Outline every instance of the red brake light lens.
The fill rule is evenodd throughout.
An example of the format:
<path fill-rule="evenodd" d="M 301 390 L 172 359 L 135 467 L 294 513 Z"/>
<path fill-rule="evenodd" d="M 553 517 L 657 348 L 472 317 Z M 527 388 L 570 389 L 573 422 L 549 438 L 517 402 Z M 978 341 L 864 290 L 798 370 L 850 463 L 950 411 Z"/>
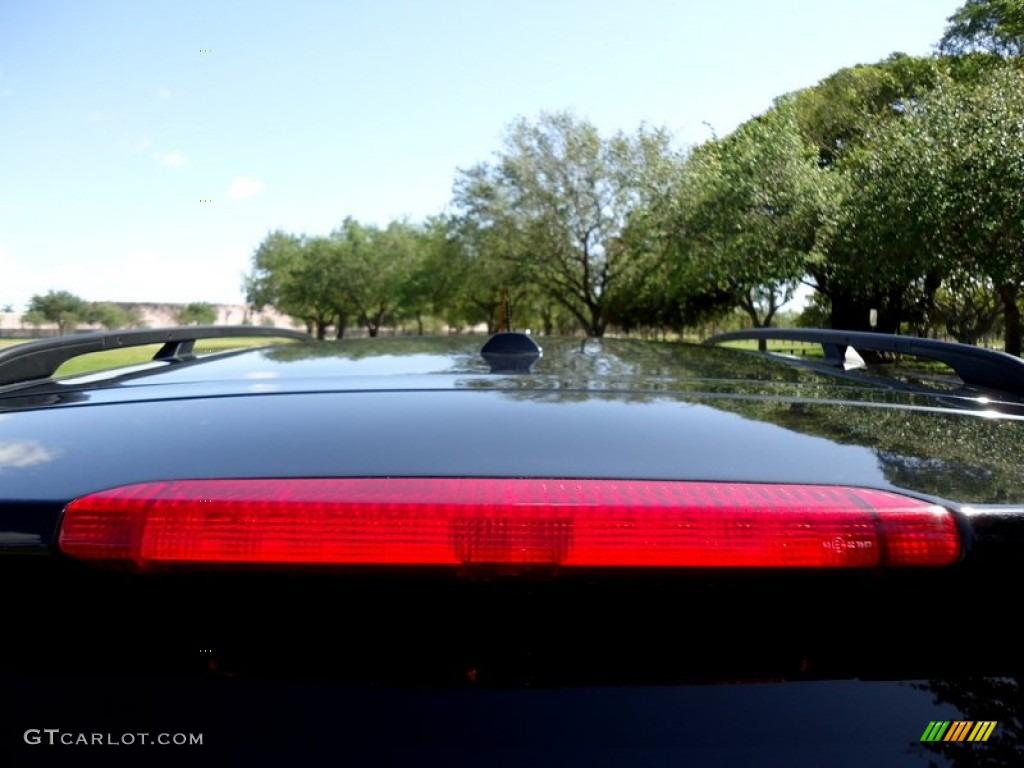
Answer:
<path fill-rule="evenodd" d="M 951 564 L 960 557 L 960 542 L 952 512 L 934 504 L 888 492 L 835 486 L 586 479 L 444 478 L 333 478 L 321 479 L 190 480 L 146 483 L 106 490 L 77 499 L 66 508 L 58 544 L 64 553 L 79 558 L 134 561 L 140 565 L 168 563 L 504 564 L 578 566 L 739 567 L 859 567 Z"/>

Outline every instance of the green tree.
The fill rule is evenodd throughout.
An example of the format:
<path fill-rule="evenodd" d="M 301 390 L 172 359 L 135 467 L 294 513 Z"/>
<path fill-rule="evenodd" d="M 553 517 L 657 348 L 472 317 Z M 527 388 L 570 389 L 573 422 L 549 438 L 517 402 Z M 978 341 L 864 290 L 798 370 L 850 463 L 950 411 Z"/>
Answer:
<path fill-rule="evenodd" d="M 438 266 L 446 277 L 452 308 L 456 317 L 468 324 L 485 323 L 490 334 L 506 325 L 506 309 L 516 326 L 521 303 L 534 291 L 532 263 L 529 258 L 531 245 L 528 238 L 529 226 L 517 212 L 510 187 L 496 181 L 492 167 L 478 166 L 462 173 L 456 183 L 455 198 L 459 213 L 447 220 L 447 246 L 443 252 L 434 252 L 445 261 Z"/>
<path fill-rule="evenodd" d="M 181 325 L 212 325 L 216 320 L 217 314 L 215 309 L 212 304 L 201 302 L 194 302 L 186 305 L 178 310 L 175 314 L 177 322 Z"/>
<path fill-rule="evenodd" d="M 955 55 L 978 51 L 1009 57 L 1020 56 L 1024 49 L 1024 0 L 969 0 L 948 19 L 948 25 L 938 47 L 942 53 Z"/>
<path fill-rule="evenodd" d="M 1005 351 L 1020 355 L 1021 343 L 1020 286 L 1024 276 L 1024 265 L 1018 257 L 1024 247 L 1024 76 L 1012 66 L 1003 66 L 979 82 L 945 83 L 910 108 L 903 119 L 882 124 L 852 162 L 842 225 L 837 229 L 836 242 L 851 257 L 846 264 L 867 285 L 884 274 L 888 285 L 922 283 L 926 311 L 942 279 L 960 269 L 990 279 L 1002 301 Z"/>
<path fill-rule="evenodd" d="M 459 324 L 455 317 L 461 288 L 465 286 L 454 273 L 456 254 L 459 248 L 452 235 L 450 217 L 436 216 L 428 219 L 414 234 L 416 245 L 400 290 L 399 306 L 402 317 L 415 320 L 418 336 L 423 334 L 427 317 L 431 315 L 453 321 L 452 325 Z"/>
<path fill-rule="evenodd" d="M 383 324 L 397 320 L 405 312 L 422 322 L 426 304 L 423 292 L 429 293 L 428 287 L 416 288 L 411 283 L 417 275 L 425 280 L 419 265 L 427 248 L 423 229 L 406 221 L 393 221 L 385 229 L 364 225 L 349 216 L 330 236 L 300 237 L 279 231 L 269 234 L 253 256 L 253 269 L 245 279 L 246 300 L 256 309 L 270 305 L 305 322 L 310 333 L 322 339 L 332 325 L 341 338 L 351 316 L 366 327 L 369 335 L 376 336 Z"/>
<path fill-rule="evenodd" d="M 67 291 L 50 291 L 44 295 L 32 295 L 28 307 L 28 314 L 37 313 L 47 321 L 57 324 L 59 333 L 63 335 L 74 329 L 78 322 L 83 321 L 88 310 L 88 303 L 81 298 Z"/>
<path fill-rule="evenodd" d="M 879 121 L 901 117 L 907 105 L 927 93 L 945 77 L 949 68 L 945 62 L 931 57 L 913 57 L 900 53 L 894 53 L 883 61 L 840 69 L 814 86 L 800 91 L 792 96 L 792 107 L 801 132 L 819 151 L 821 166 L 831 166 L 845 153 L 859 145 L 868 131 L 873 129 Z"/>
<path fill-rule="evenodd" d="M 801 136 L 792 103 L 785 99 L 763 115 L 746 122 L 726 138 L 713 140 L 695 150 L 687 160 L 668 230 L 666 256 L 680 266 L 676 277 L 686 302 L 698 310 L 727 306 L 741 308 L 754 326 L 769 326 L 780 307 L 785 304 L 817 255 L 817 231 L 830 198 L 832 173 L 819 167 L 817 149 Z"/>
<path fill-rule="evenodd" d="M 307 321 L 305 314 L 299 311 L 299 305 L 293 293 L 293 273 L 297 269 L 301 256 L 302 240 L 298 237 L 279 230 L 267 234 L 252 256 L 252 268 L 242 281 L 247 303 L 257 312 L 269 305 L 281 311 Z"/>
<path fill-rule="evenodd" d="M 961 84 L 939 91 L 920 117 L 923 138 L 940 142 L 943 177 L 943 205 L 933 212 L 938 246 L 948 259 L 976 265 L 979 272 L 992 280 L 1002 301 L 1005 351 L 1017 355 L 1021 354 L 1020 286 L 1024 280 L 1024 263 L 1020 258 L 1024 245 L 1024 75 L 1014 67 L 1007 67 L 979 85 Z"/>
<path fill-rule="evenodd" d="M 410 303 L 413 315 L 419 318 L 419 313 L 428 312 L 443 320 L 451 327 L 459 327 L 467 322 L 462 292 L 467 286 L 462 268 L 463 243 L 459 240 L 454 217 L 447 215 L 442 215 L 429 219 L 423 231 L 421 253 L 405 290 L 414 294 Z"/>
<path fill-rule="evenodd" d="M 422 248 L 419 230 L 406 221 L 393 221 L 384 229 L 366 226 L 349 217 L 332 234 L 330 240 L 335 249 L 343 275 L 344 295 L 371 337 L 377 336 L 382 325 L 394 319 Z"/>
<path fill-rule="evenodd" d="M 338 337 L 343 335 L 349 310 L 345 294 L 344 273 L 337 244 L 328 238 L 307 238 L 276 231 L 267 236 L 254 253 L 251 273 L 245 277 L 244 286 L 248 303 L 258 310 L 266 306 L 273 306 L 281 312 L 300 319 L 306 324 L 307 331 L 319 339 L 325 339 L 329 327 L 333 326 Z"/>
<path fill-rule="evenodd" d="M 322 339 L 326 337 L 327 328 L 334 326 L 335 338 L 342 338 L 354 310 L 348 290 L 348 280 L 344 249 L 332 236 L 303 237 L 297 265 L 288 275 L 286 295 L 290 303 L 294 301 L 297 309 L 309 325 L 315 326 L 317 338 Z"/>
<path fill-rule="evenodd" d="M 619 134 L 609 139 L 602 138 L 594 126 L 567 113 L 545 113 L 534 123 L 522 119 L 511 125 L 497 163 L 462 171 L 456 186 L 456 205 L 460 214 L 475 220 L 477 231 L 506 234 L 504 248 L 514 250 L 511 258 L 528 266 L 529 280 L 574 315 L 588 335 L 602 336 L 609 322 L 608 309 L 622 283 L 632 254 L 622 246 L 621 236 L 631 210 L 639 204 L 649 172 L 645 165 L 668 151 L 669 137 L 662 131 L 641 130 L 635 138 Z"/>
<path fill-rule="evenodd" d="M 809 266 L 810 281 L 823 296 L 821 305 L 829 309 L 832 327 L 868 330 L 870 309 L 878 310 L 878 331 L 897 332 L 906 322 L 923 332 L 934 315 L 934 296 L 943 275 L 931 253 L 922 249 L 917 231 L 923 219 L 913 216 L 895 181 L 908 176 L 907 169 L 894 160 L 883 172 L 873 158 L 879 133 L 889 127 L 897 133 L 899 124 L 916 112 L 917 106 L 935 90 L 956 82 L 983 83 L 1002 60 L 989 54 L 960 57 L 912 57 L 897 53 L 878 63 L 842 69 L 793 97 L 801 133 L 818 148 L 822 168 L 835 170 L 831 199 L 818 230 L 818 258 Z M 896 176 L 880 179 L 879 173 L 892 173 Z M 909 195 L 917 194 L 910 187 L 904 188 Z"/>
<path fill-rule="evenodd" d="M 876 330 L 889 333 L 899 332 L 903 322 L 913 318 L 919 326 L 939 285 L 944 268 L 932 243 L 931 207 L 938 203 L 933 194 L 940 188 L 919 178 L 934 148 L 911 138 L 906 117 L 896 120 L 877 119 L 873 132 L 846 156 L 837 170 L 837 207 L 819 232 L 827 257 L 809 269 L 816 289 L 827 298 L 832 327 L 854 330 Z M 877 311 L 877 326 L 873 329 L 869 323 L 870 310 Z"/>
<path fill-rule="evenodd" d="M 960 84 L 964 89 L 990 82 L 1004 63 L 998 56 L 988 54 L 954 57 L 923 58 L 894 54 L 882 62 L 843 69 L 793 97 L 801 133 L 819 148 L 821 166 L 836 170 L 832 200 L 818 233 L 820 258 L 808 268 L 812 283 L 823 296 L 833 327 L 868 330 L 869 309 L 878 309 L 878 331 L 895 332 L 908 323 L 923 333 L 935 315 L 934 297 L 944 275 L 936 252 L 923 245 L 928 214 L 918 210 L 923 196 L 910 177 L 920 155 L 913 142 L 884 147 L 878 137 L 887 131 L 899 135 L 902 123 L 918 114 L 920 104 L 937 91 Z M 927 155 L 934 149 L 922 144 L 921 153 Z"/>
<path fill-rule="evenodd" d="M 38 329 L 43 325 L 48 322 L 47 318 L 39 310 L 30 310 L 22 315 L 21 320 L 23 324 L 28 324 Z"/>
<path fill-rule="evenodd" d="M 960 268 L 946 275 L 942 285 L 937 291 L 935 303 L 936 319 L 943 324 L 946 332 L 962 343 L 975 344 L 994 329 L 1002 314 L 1002 302 L 990 278 L 973 274 Z"/>
<path fill-rule="evenodd" d="M 84 314 L 84 318 L 87 322 L 99 324 L 109 330 L 124 328 L 131 325 L 133 318 L 124 308 L 110 302 L 90 303 Z"/>

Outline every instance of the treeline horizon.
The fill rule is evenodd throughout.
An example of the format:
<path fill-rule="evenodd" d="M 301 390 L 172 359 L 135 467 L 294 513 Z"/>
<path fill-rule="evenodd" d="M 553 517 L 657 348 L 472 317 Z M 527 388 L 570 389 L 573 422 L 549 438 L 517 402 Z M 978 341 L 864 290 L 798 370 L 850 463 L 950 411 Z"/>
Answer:
<path fill-rule="evenodd" d="M 925 335 L 943 333 L 970 344 L 1000 326 L 1006 350 L 1020 355 L 1024 228 L 1024 0 L 969 0 L 952 16 L 934 55 L 914 57 L 895 52 L 883 61 L 840 69 L 814 86 L 778 97 L 771 108 L 722 136 L 682 150 L 665 129 L 643 126 L 634 133 L 602 136 L 591 123 L 564 111 L 513 121 L 494 160 L 457 170 L 447 211 L 417 223 L 403 218 L 378 227 L 347 218 L 331 233 L 316 235 L 271 231 L 256 250 L 244 286 L 247 303 L 297 317 L 320 339 L 359 324 L 373 337 L 382 326 L 414 323 L 421 333 L 431 317 L 456 328 L 485 323 L 491 331 L 512 323 L 547 333 L 576 331 L 599 337 L 610 328 L 623 332 L 682 332 L 740 311 L 751 326 L 769 326 L 802 283 L 814 292 L 800 324 Z"/>

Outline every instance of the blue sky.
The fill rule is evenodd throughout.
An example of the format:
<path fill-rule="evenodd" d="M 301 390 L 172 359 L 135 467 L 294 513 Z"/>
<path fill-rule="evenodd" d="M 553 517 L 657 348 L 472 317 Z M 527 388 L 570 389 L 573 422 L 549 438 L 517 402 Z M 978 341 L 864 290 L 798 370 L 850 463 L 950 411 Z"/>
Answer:
<path fill-rule="evenodd" d="M 813 84 L 840 67 L 880 60 L 892 52 L 929 54 L 961 0 L 741 0 L 714 3 L 685 0 L 521 0 L 517 2 L 430 0 L 238 1 L 0 2 L 0 302 L 21 311 L 32 294 L 67 289 L 89 300 L 241 303 L 241 278 L 265 233 L 280 228 L 294 233 L 326 234 L 347 216 L 378 225 L 405 215 L 415 221 L 445 210 L 457 170 L 488 159 L 501 147 L 504 128 L 518 116 L 535 117 L 542 111 L 570 110 L 608 132 L 635 130 L 641 123 L 669 127 L 682 147 L 722 133 L 769 107 L 777 95 Z"/>

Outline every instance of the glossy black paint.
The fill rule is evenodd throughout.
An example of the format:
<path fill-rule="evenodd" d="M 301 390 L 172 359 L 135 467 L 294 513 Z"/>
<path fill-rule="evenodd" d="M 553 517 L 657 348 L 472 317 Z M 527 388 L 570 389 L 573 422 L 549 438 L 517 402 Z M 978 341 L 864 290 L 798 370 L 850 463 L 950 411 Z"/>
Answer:
<path fill-rule="evenodd" d="M 247 759 L 316 762 L 327 755 L 362 765 L 446 760 L 455 764 L 860 765 L 957 765 L 965 755 L 998 763 L 1019 756 L 1021 658 L 1014 624 L 1024 513 L 1024 403 L 951 386 L 934 391 L 905 380 L 895 389 L 866 378 L 838 377 L 734 350 L 622 341 L 544 340 L 544 353 L 529 373 L 491 374 L 475 339 L 401 339 L 298 345 L 0 389 L 0 583 L 11 586 L 1 610 L 12 628 L 0 639 L 2 745 L 24 763 L 43 759 L 18 741 L 23 728 L 162 729 L 169 723 L 210 732 L 214 746 L 187 759 L 200 764 Z M 953 568 L 893 573 L 529 573 L 278 568 L 137 574 L 103 571 L 52 555 L 62 505 L 78 495 L 125 483 L 168 478 L 450 475 L 615 477 L 849 484 L 896 490 L 941 500 L 958 511 L 970 550 Z M 954 750 L 924 747 L 918 739 L 930 719 L 996 719 L 1007 724 L 991 743 Z M 1013 681 L 1012 691 L 995 691 L 990 678 Z"/>
<path fill-rule="evenodd" d="M 298 346 L 229 356 L 114 378 L 94 376 L 0 394 L 0 499 L 62 503 L 92 490 L 146 480 L 201 477 L 430 475 L 618 477 L 847 484 L 901 490 L 974 504 L 1024 503 L 1024 482 L 1013 457 L 1024 454 L 1024 423 L 1011 402 L 994 403 L 946 393 L 888 391 L 877 386 L 859 385 L 735 351 L 606 342 L 553 344 L 529 375 L 492 376 L 475 353 L 478 340 L 438 341 Z"/>
<path fill-rule="evenodd" d="M 23 681 L 6 690 L 22 702 L 14 722 L 5 723 L 12 737 L 14 724 L 37 728 L 58 723 L 64 730 L 115 731 L 201 731 L 206 735 L 202 749 L 144 751 L 146 765 L 227 765 L 252 760 L 255 764 L 346 765 L 563 766 L 781 766 L 927 766 L 1014 765 L 1020 757 L 1007 731 L 997 728 L 990 743 L 922 745 L 920 712 L 944 681 L 858 681 L 647 688 L 493 690 L 404 688 L 391 690 L 338 688 L 309 681 L 254 681 L 210 680 L 185 687 L 179 679 L 83 678 L 72 681 L 65 699 L 55 706 L 44 690 Z M 16 765 L 76 764 L 83 750 L 29 747 L 21 743 L 12 756 Z M 140 750 L 121 747 L 86 752 L 104 764 L 138 765 Z M 929 708 L 937 719 L 956 720 L 971 717 L 952 703 Z M 1020 712 L 1002 704 L 988 713 L 1002 724 Z M 960 686 L 967 694 L 985 694 L 990 686 Z"/>

